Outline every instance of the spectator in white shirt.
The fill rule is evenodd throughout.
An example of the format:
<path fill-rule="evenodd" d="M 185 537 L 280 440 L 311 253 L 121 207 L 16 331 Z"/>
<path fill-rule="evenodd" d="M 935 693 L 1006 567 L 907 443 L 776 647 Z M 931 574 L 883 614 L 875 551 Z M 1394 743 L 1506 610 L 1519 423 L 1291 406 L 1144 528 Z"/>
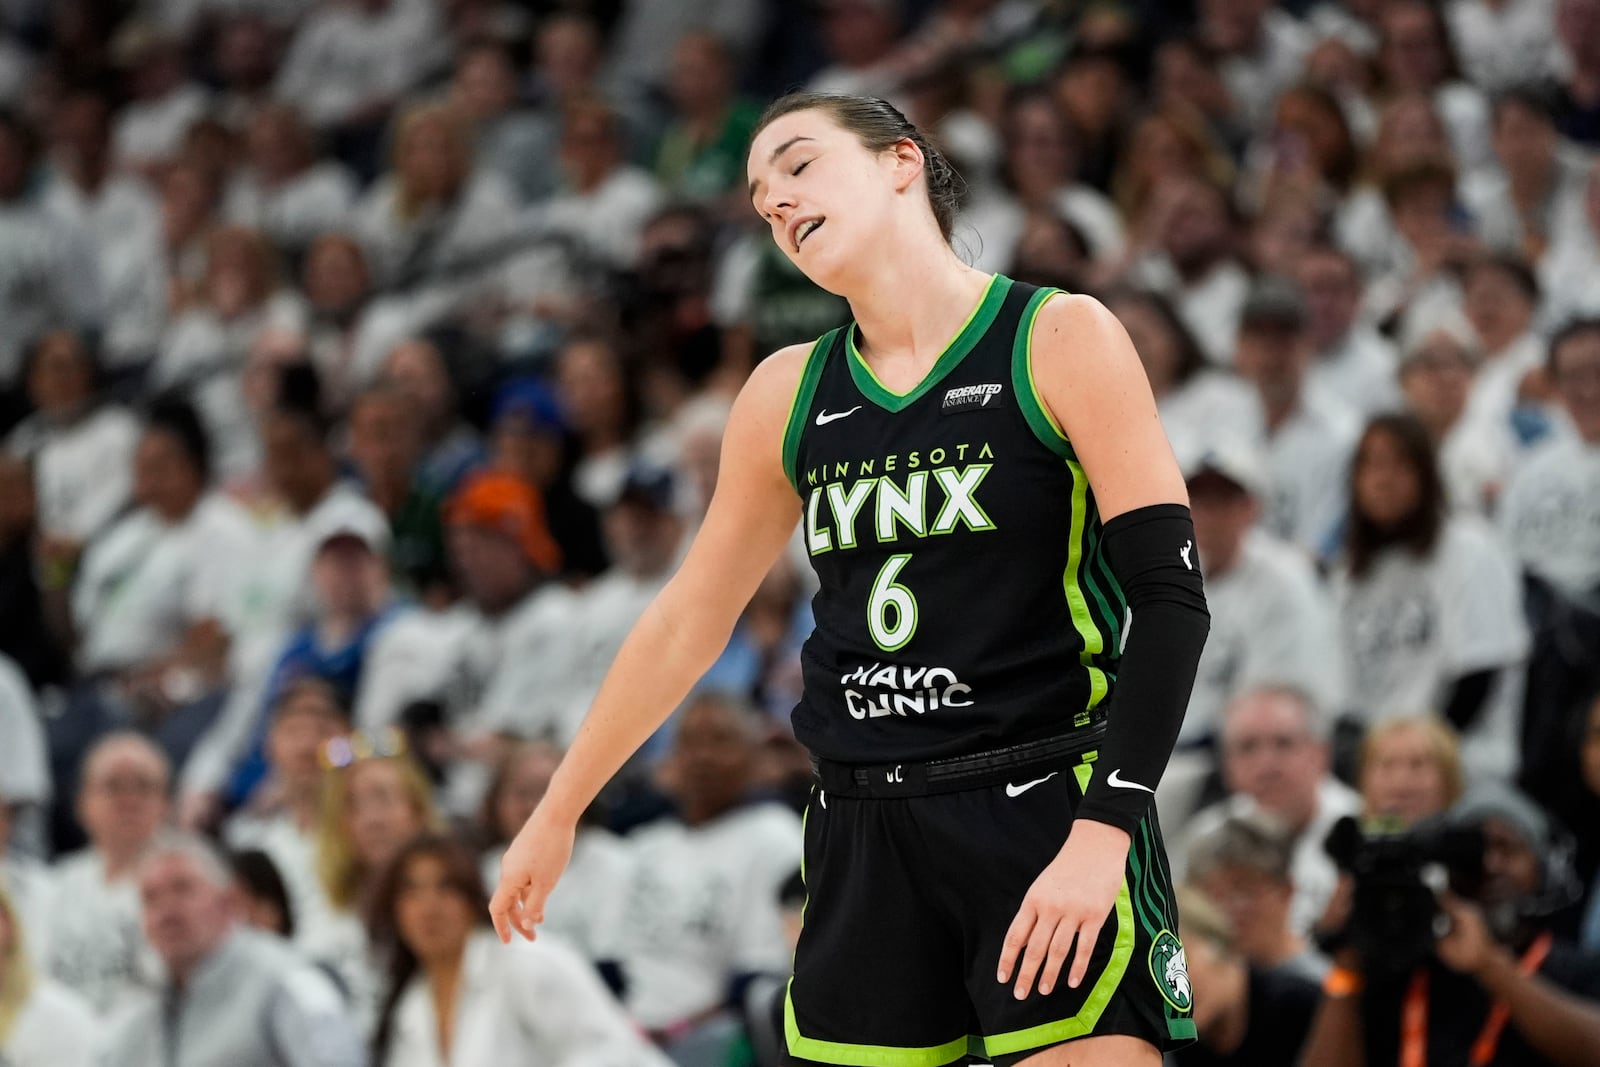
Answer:
<path fill-rule="evenodd" d="M 1204 0 L 1199 4 L 1201 33 L 1208 44 L 1218 52 L 1220 71 L 1232 97 L 1260 119 L 1278 95 L 1298 78 L 1312 42 L 1305 26 L 1294 15 L 1263 0 Z"/>
<path fill-rule="evenodd" d="M 381 368 L 381 377 L 408 397 L 422 438 L 423 452 L 419 476 L 421 484 L 431 491 L 444 496 L 454 492 L 466 474 L 483 463 L 486 457 L 483 443 L 475 429 L 462 418 L 456 383 L 452 375 L 452 367 L 438 343 L 423 337 L 413 337 L 397 343 L 386 355 Z"/>
<path fill-rule="evenodd" d="M 1397 232 L 1385 192 L 1392 177 L 1424 163 L 1443 165 L 1454 171 L 1456 161 L 1445 126 L 1430 96 L 1421 92 L 1405 92 L 1390 97 L 1380 111 L 1375 132 L 1364 154 L 1362 179 L 1339 207 L 1332 224 L 1340 246 L 1353 255 L 1366 274 L 1395 270 L 1406 255 L 1404 239 Z"/>
<path fill-rule="evenodd" d="M 1553 234 L 1549 251 L 1539 264 L 1541 288 L 1546 295 L 1541 320 L 1550 327 L 1558 326 L 1576 317 L 1600 317 L 1600 286 L 1594 285 L 1594 279 L 1600 276 L 1600 158 L 1596 158 L 1588 168 L 1581 217 L 1561 227 Z"/>
<path fill-rule="evenodd" d="M 563 176 L 562 186 L 549 201 L 538 207 L 538 217 L 549 231 L 578 241 L 583 250 L 604 266 L 622 270 L 634 266 L 638 256 L 641 231 L 663 202 L 662 191 L 647 171 L 627 163 L 621 119 L 615 111 L 597 98 L 571 100 L 563 110 L 559 155 Z"/>
<path fill-rule="evenodd" d="M 1294 857 L 1290 868 L 1295 897 L 1290 906 L 1289 929 L 1305 935 L 1323 914 L 1337 886 L 1337 869 L 1322 845 L 1336 820 L 1359 810 L 1359 797 L 1329 774 L 1329 726 L 1309 694 L 1294 689 L 1268 688 L 1239 694 L 1224 712 L 1220 769 L 1230 797 L 1194 816 L 1186 840 L 1200 839 L 1232 815 L 1260 810 L 1283 821 L 1294 837 Z"/>
<path fill-rule="evenodd" d="M 1514 563 L 1493 530 L 1472 517 L 1447 514 L 1443 486 L 1425 428 L 1410 414 L 1374 418 L 1360 438 L 1351 472 L 1351 508 L 1334 585 L 1348 688 L 1347 711 L 1365 724 L 1396 717 L 1433 713 L 1451 723 L 1463 736 L 1463 759 L 1471 774 L 1504 777 L 1516 770 L 1521 669 L 1529 640 Z"/>
<path fill-rule="evenodd" d="M 1256 387 L 1265 422 L 1264 450 L 1269 488 L 1262 502 L 1264 527 L 1319 559 L 1324 554 L 1343 514 L 1349 455 L 1357 430 L 1354 416 L 1333 399 L 1305 387 L 1312 356 L 1304 303 L 1294 284 L 1279 279 L 1260 282 L 1242 311 L 1234 362 L 1241 375 Z"/>
<path fill-rule="evenodd" d="M 485 172 L 497 174 L 514 188 L 522 204 L 532 203 L 552 193 L 558 182 L 555 160 L 558 139 L 556 125 L 551 116 L 518 106 L 518 72 L 506 47 L 497 41 L 482 41 L 460 51 L 449 91 L 449 102 L 473 124 L 477 167 Z"/>
<path fill-rule="evenodd" d="M 0 888 L 7 882 L 6 857 L 13 845 L 18 858 L 43 854 L 45 845 L 37 824 L 53 794 L 52 772 L 48 757 L 43 720 L 27 678 L 12 659 L 0 652 Z"/>
<path fill-rule="evenodd" d="M 462 845 L 443 837 L 425 835 L 410 842 L 396 859 L 373 902 L 374 937 L 392 953 L 387 993 L 373 1043 L 374 1067 L 491 1067 L 508 1062 L 526 1062 L 557 1067 L 667 1067 L 668 1060 L 648 1043 L 586 962 L 554 936 L 531 944 L 501 945 L 489 927 L 486 894 L 472 856 Z"/>
<path fill-rule="evenodd" d="M 272 104 L 258 110 L 249 123 L 246 140 L 246 166 L 235 175 L 227 191 L 223 211 L 232 223 L 260 229 L 279 249 L 293 256 L 302 252 L 319 233 L 347 226 L 356 199 L 354 180 L 339 163 L 318 160 L 311 131 L 291 104 Z"/>
<path fill-rule="evenodd" d="M 1600 594 L 1600 319 L 1576 321 L 1556 335 L 1550 346 L 1549 370 L 1552 381 L 1576 433 L 1546 446 L 1529 458 L 1507 489 L 1501 512 L 1502 528 L 1512 551 L 1524 568 L 1555 586 L 1565 596 L 1581 599 Z"/>
<path fill-rule="evenodd" d="M 1467 176 L 1462 189 L 1464 204 L 1474 215 L 1479 235 L 1493 251 L 1516 255 L 1534 264 L 1540 261 L 1557 233 L 1579 220 L 1589 161 L 1587 154 L 1563 142 L 1557 130 L 1549 99 L 1534 89 L 1511 89 L 1496 98 L 1493 108 L 1492 142 L 1497 165 Z"/>
<path fill-rule="evenodd" d="M 595 508 L 606 507 L 615 499 L 634 456 L 632 442 L 640 417 L 640 402 L 633 379 L 627 374 L 616 347 L 598 335 L 571 337 L 558 356 L 555 379 L 562 410 L 579 441 L 580 455 L 573 477 L 574 487 L 581 498 Z"/>
<path fill-rule="evenodd" d="M 1397 358 L 1393 345 L 1360 315 L 1364 281 L 1359 265 L 1352 256 L 1330 243 L 1315 243 L 1299 258 L 1294 274 L 1305 298 L 1309 339 L 1314 353 L 1306 378 L 1306 387 L 1336 400 L 1360 418 L 1396 407 L 1401 397 L 1397 378 Z"/>
<path fill-rule="evenodd" d="M 813 92 L 854 94 L 887 99 L 903 111 L 907 110 L 902 88 L 911 70 L 903 61 L 897 62 L 905 14 L 903 0 L 828 0 L 821 7 L 820 18 L 823 41 L 830 63 L 811 77 L 805 88 Z"/>
<path fill-rule="evenodd" d="M 756 974 L 786 974 L 791 962 L 780 913 L 779 889 L 800 865 L 801 826 L 793 812 L 774 802 L 750 803 L 748 795 L 764 725 L 760 714 L 733 697 L 708 692 L 692 700 L 679 716 L 672 752 L 661 772 L 678 804 L 678 815 L 645 826 L 630 836 L 637 859 L 613 945 L 625 982 L 624 1002 L 637 1020 L 672 1047 L 717 1026 L 729 1006 L 740 1004 L 741 985 Z"/>
<path fill-rule="evenodd" d="M 353 0 L 347 3 L 323 4 L 299 25 L 277 78 L 278 97 L 295 105 L 318 128 L 372 126 L 383 121 L 399 98 L 421 80 L 434 73 L 447 39 L 439 31 L 435 5 L 407 0 Z"/>
<path fill-rule="evenodd" d="M 59 560 L 68 563 L 125 508 L 131 492 L 132 474 L 128 458 L 140 431 L 136 417 L 119 406 L 97 403 L 98 363 L 84 339 L 71 331 L 60 330 L 44 335 L 30 354 L 25 367 L 28 392 L 36 413 L 15 428 L 6 443 L 9 451 L 29 459 L 33 466 L 40 528 L 48 543 L 41 550 L 47 562 Z"/>
<path fill-rule="evenodd" d="M 1377 12 L 1380 41 L 1378 60 L 1381 87 L 1386 93 L 1419 92 L 1429 95 L 1448 129 L 1456 161 L 1467 170 L 1490 163 L 1489 106 L 1481 90 L 1462 79 L 1439 8 L 1425 0 L 1393 0 Z"/>
<path fill-rule="evenodd" d="M 152 970 L 140 932 L 135 868 L 142 854 L 164 824 L 169 810 L 170 767 L 164 753 L 140 734 L 118 733 L 102 738 L 84 759 L 77 797 L 77 814 L 89 839 L 89 847 L 57 860 L 51 872 L 51 891 L 62 906 L 51 908 L 49 924 L 37 949 L 49 973 L 84 997 L 97 1013 L 105 1013 L 133 993 L 148 986 Z"/>
<path fill-rule="evenodd" d="M 152 175 L 176 154 L 190 125 L 205 116 L 211 107 L 210 93 L 188 79 L 182 41 L 151 23 L 135 21 L 124 26 L 112 43 L 113 58 L 129 72 L 134 101 L 123 109 L 116 122 L 115 143 L 118 165 Z"/>
<path fill-rule="evenodd" d="M 1468 404 L 1482 351 L 1468 324 L 1447 319 L 1407 344 L 1399 374 L 1407 409 L 1422 422 L 1437 453 L 1440 471 L 1452 510 L 1489 515 L 1518 458 L 1519 445 L 1507 422 L 1467 417 Z"/>
<path fill-rule="evenodd" d="M 159 313 L 153 317 L 158 334 L 168 325 L 169 311 L 175 314 L 197 300 L 207 265 L 206 241 L 212 226 L 217 221 L 223 188 L 221 176 L 211 168 L 192 160 L 181 158 L 163 171 L 157 185 L 161 206 L 160 225 L 162 274 Z"/>
<path fill-rule="evenodd" d="M 587 810 L 578 827 L 571 857 L 561 881 L 546 902 L 542 930 L 553 934 L 588 958 L 597 961 L 607 945 L 622 903 L 621 892 L 632 872 L 633 858 L 628 844 L 600 824 L 600 802 Z M 485 799 L 483 820 L 491 845 L 482 855 L 481 867 L 485 884 L 498 884 L 502 856 L 507 843 L 516 835 L 545 793 L 564 751 L 547 741 L 522 742 L 508 752 Z"/>
<path fill-rule="evenodd" d="M 12 1067 L 93 1067 L 100 1028 L 88 1005 L 75 993 L 36 970 L 29 956 L 27 923 L 10 898 L 4 886 L 0 884 L 0 1060 Z"/>
<path fill-rule="evenodd" d="M 1491 92 L 1507 89 L 1514 84 L 1538 81 L 1554 73 L 1553 66 L 1555 39 L 1555 0 L 1451 0 L 1445 10 L 1454 43 L 1464 71 L 1472 82 Z"/>
<path fill-rule="evenodd" d="M 1546 404 L 1551 389 L 1545 370 L 1546 344 L 1536 331 L 1535 318 L 1539 303 L 1538 281 L 1524 260 L 1512 253 L 1476 259 L 1468 267 L 1463 281 L 1464 313 L 1477 335 L 1483 356 L 1468 403 L 1468 417 L 1512 427 L 1520 440 L 1530 442 L 1551 431 L 1551 414 Z"/>

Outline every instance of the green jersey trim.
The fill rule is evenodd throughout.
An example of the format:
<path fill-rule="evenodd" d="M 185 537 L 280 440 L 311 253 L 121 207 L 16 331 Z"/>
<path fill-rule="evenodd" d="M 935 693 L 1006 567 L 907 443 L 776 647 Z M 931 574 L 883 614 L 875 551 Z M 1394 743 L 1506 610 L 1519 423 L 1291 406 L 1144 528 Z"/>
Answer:
<path fill-rule="evenodd" d="M 1104 634 L 1094 618 L 1079 580 L 1082 565 L 1085 529 L 1089 524 L 1088 479 L 1077 462 L 1069 459 L 1066 464 L 1072 482 L 1071 501 L 1071 524 L 1069 532 L 1068 555 L 1063 574 L 1063 588 L 1073 625 L 1084 644 L 1079 657 L 1089 676 L 1090 690 L 1087 708 L 1095 708 L 1110 690 L 1106 673 L 1094 664 L 1095 657 L 1105 652 L 1107 647 Z"/>
<path fill-rule="evenodd" d="M 905 1047 L 841 1043 L 806 1037 L 799 1032 L 793 1005 L 791 978 L 784 1005 L 784 1026 L 788 1051 L 799 1058 L 848 1067 L 943 1067 L 969 1051 L 969 1038 L 965 1034 L 941 1045 L 924 1047 Z"/>
<path fill-rule="evenodd" d="M 786 476 L 799 495 L 806 495 L 798 482 L 797 459 L 802 435 L 823 370 L 840 328 L 836 328 L 825 334 L 814 343 L 807 356 L 788 414 L 783 441 L 783 464 Z"/>
<path fill-rule="evenodd" d="M 893 413 L 903 410 L 919 399 L 952 371 L 985 334 L 997 316 L 1011 285 L 1011 280 L 996 274 L 991 279 L 982 299 L 969 316 L 958 334 L 944 349 L 929 372 L 920 383 L 907 393 L 896 393 L 882 383 L 859 352 L 855 340 L 856 326 L 853 322 L 848 328 L 846 337 L 850 372 L 859 391 L 874 404 Z"/>
<path fill-rule="evenodd" d="M 1024 309 L 1014 343 L 1012 367 L 1013 386 L 1023 415 L 1039 441 L 1058 456 L 1068 460 L 1075 460 L 1075 454 L 1066 435 L 1046 406 L 1038 390 L 1033 371 L 1032 350 L 1033 333 L 1038 313 L 1044 302 L 1062 290 L 1042 288 L 1035 292 Z"/>

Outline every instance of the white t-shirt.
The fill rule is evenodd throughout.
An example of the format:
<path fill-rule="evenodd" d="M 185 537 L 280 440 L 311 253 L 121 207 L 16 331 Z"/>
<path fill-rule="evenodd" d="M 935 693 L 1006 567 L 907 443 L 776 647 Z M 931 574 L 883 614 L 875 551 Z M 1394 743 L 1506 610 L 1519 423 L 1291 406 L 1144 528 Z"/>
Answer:
<path fill-rule="evenodd" d="M 1501 500 L 1500 521 L 1507 543 L 1524 568 L 1544 578 L 1571 597 L 1593 596 L 1600 585 L 1600 446 L 1575 437 L 1558 440 L 1536 451 L 1517 473 Z"/>
<path fill-rule="evenodd" d="M 53 912 L 62 902 L 57 900 L 51 869 L 38 862 L 11 854 L 0 853 L 0 885 L 13 905 L 23 937 L 25 950 L 38 975 L 46 967 L 48 938 Z"/>
<path fill-rule="evenodd" d="M 634 265 L 638 255 L 640 235 L 645 224 L 663 203 L 663 193 L 652 176 L 637 167 L 619 166 L 590 193 L 582 194 L 570 190 L 558 192 L 542 206 L 535 209 L 551 231 L 574 238 L 610 267 L 626 268 Z"/>
<path fill-rule="evenodd" d="M 11 1067 L 93 1067 L 98 1053 L 98 1042 L 104 1030 L 104 1022 L 79 995 L 53 980 L 36 976 L 34 986 L 0 1050 L 0 1061 Z"/>
<path fill-rule="evenodd" d="M 355 182 L 345 168 L 334 162 L 323 162 L 311 166 L 298 175 L 275 187 L 267 187 L 250 171 L 241 172 L 229 185 L 222 210 L 230 222 L 262 229 L 277 245 L 303 249 L 321 232 L 347 228 L 356 198 Z"/>
<path fill-rule="evenodd" d="M 1517 404 L 1518 391 L 1524 377 L 1545 363 L 1545 344 L 1537 334 L 1529 332 L 1516 339 L 1479 367 L 1471 388 L 1464 418 L 1507 424 Z"/>
<path fill-rule="evenodd" d="M 1185 285 L 1168 258 L 1163 254 L 1142 260 L 1136 268 L 1135 281 L 1165 294 L 1174 301 L 1180 317 L 1189 328 L 1209 362 L 1222 366 L 1232 366 L 1239 319 L 1250 288 L 1249 274 L 1238 261 L 1223 259 L 1197 281 Z"/>
<path fill-rule="evenodd" d="M 1439 447 L 1439 466 L 1449 500 L 1455 510 L 1486 517 L 1493 512 L 1497 494 L 1505 488 L 1520 458 L 1521 447 L 1507 423 L 1461 417 L 1447 434 Z"/>
<path fill-rule="evenodd" d="M 621 917 L 625 891 L 634 868 L 633 848 L 628 841 L 600 827 L 586 826 L 578 829 L 570 862 L 547 900 L 540 935 L 550 933 L 591 960 L 602 960 Z M 491 888 L 498 884 L 504 847 L 493 848 L 485 854 L 482 865 L 485 884 Z"/>
<path fill-rule="evenodd" d="M 1180 734 L 1180 743 L 1194 743 L 1217 731 L 1224 706 L 1236 694 L 1261 686 L 1290 685 L 1316 695 L 1325 706 L 1338 707 L 1343 682 L 1333 648 L 1336 634 L 1331 599 L 1318 582 L 1304 554 L 1262 530 L 1250 531 L 1232 568 L 1218 575 L 1202 558 L 1211 625 Z"/>
<path fill-rule="evenodd" d="M 512 251 L 506 236 L 520 224 L 512 188 L 496 173 L 479 171 L 470 178 L 454 203 L 407 219 L 400 214 L 398 181 L 392 173 L 384 176 L 371 187 L 355 208 L 353 223 L 378 283 L 404 284 L 409 295 L 424 294 L 431 300 L 461 299 L 489 281 L 505 253 Z"/>
<path fill-rule="evenodd" d="M 124 109 L 116 121 L 113 138 L 115 152 L 122 165 L 135 167 L 162 162 L 176 154 L 189 127 L 196 121 L 206 116 L 211 106 L 211 96 L 205 89 L 193 84 L 183 84 L 159 99 L 135 102 Z"/>
<path fill-rule="evenodd" d="M 434 71 L 448 46 L 449 36 L 440 32 L 435 5 L 408 0 L 393 0 L 384 11 L 370 14 L 352 5 L 323 5 L 309 15 L 294 34 L 275 86 L 278 97 L 296 105 L 314 126 L 333 126 L 354 117 L 358 109 L 370 102 L 398 97 Z"/>
<path fill-rule="evenodd" d="M 52 796 L 51 776 L 42 723 L 33 693 L 25 676 L 13 660 L 0 652 L 0 804 L 43 804 Z"/>
<path fill-rule="evenodd" d="M 272 861 L 284 884 L 295 921 L 294 943 L 309 955 L 315 955 L 318 948 L 314 938 L 327 924 L 334 911 L 317 873 L 315 833 L 302 831 L 288 815 L 279 814 L 270 817 L 234 816 L 223 825 L 223 836 L 230 849 L 236 850 L 255 849 L 265 853 Z"/>
<path fill-rule="evenodd" d="M 1307 371 L 1306 386 L 1308 390 L 1334 399 L 1354 415 L 1363 418 L 1384 411 L 1397 409 L 1402 401 L 1398 378 L 1398 360 L 1393 345 L 1368 323 L 1358 323 L 1330 348 L 1317 354 Z"/>
<path fill-rule="evenodd" d="M 139 420 L 122 408 L 107 405 L 64 427 L 51 427 L 34 417 L 19 425 L 11 437 L 11 452 L 33 457 L 41 529 L 85 542 L 105 527 L 127 503 L 132 487 L 132 453 L 140 432 Z"/>
<path fill-rule="evenodd" d="M 1187 381 L 1165 393 L 1157 402 L 1159 416 L 1175 454 L 1181 462 L 1198 456 L 1224 438 L 1246 447 L 1259 448 L 1264 434 L 1264 416 L 1258 395 L 1253 386 L 1230 371 L 1205 367 Z"/>
<path fill-rule="evenodd" d="M 578 955 L 555 938 L 541 936 L 538 942 L 501 945 L 492 933 L 479 930 L 467 943 L 454 1010 L 448 1056 L 440 1056 L 435 995 L 425 973 L 418 973 L 406 986 L 397 1005 L 388 1057 L 379 1067 L 498 1067 L 503 1064 L 537 1064 L 543 1067 L 670 1067 L 670 1061 L 641 1035 L 591 967 Z"/>
<path fill-rule="evenodd" d="M 97 324 L 101 311 L 101 286 L 93 242 L 87 233 L 39 203 L 24 200 L 0 205 L 0 386 L 16 384 L 26 346 L 46 331 L 66 325 L 85 328 Z"/>
<path fill-rule="evenodd" d="M 50 874 L 54 900 L 65 903 L 51 909 L 49 927 L 37 952 L 45 961 L 45 971 L 84 998 L 95 1012 L 103 1016 L 143 990 L 155 989 L 160 964 L 144 940 L 137 884 L 131 876 L 112 883 L 106 880 L 103 858 L 92 849 L 85 849 L 57 861 Z"/>
<path fill-rule="evenodd" d="M 145 508 L 124 517 L 93 544 L 86 555 L 73 593 L 73 612 L 82 637 L 78 655 L 80 667 L 87 671 L 128 668 L 171 651 L 191 624 L 207 618 L 226 620 L 228 591 L 240 562 L 249 559 L 257 537 L 250 519 L 235 503 L 215 493 L 202 497 L 188 517 L 172 526 Z"/>
<path fill-rule="evenodd" d="M 1469 772 L 1505 776 L 1515 767 L 1518 689 L 1515 672 L 1528 652 L 1529 639 L 1522 610 L 1521 590 L 1511 558 L 1491 527 L 1469 517 L 1449 517 L 1430 556 L 1420 559 L 1397 547 L 1381 552 L 1365 576 L 1354 578 L 1342 564 L 1332 582 L 1340 617 L 1340 645 L 1344 655 L 1349 710 L 1370 724 L 1399 716 L 1442 713 L 1450 685 L 1466 674 L 1495 669 L 1500 674 L 1474 728 L 1464 737 L 1463 756 Z"/>
<path fill-rule="evenodd" d="M 1018 243 L 1023 236 L 1027 212 L 1015 196 L 1001 188 L 975 199 L 963 212 L 957 222 L 958 236 L 972 243 L 973 265 L 978 270 L 1003 273 L 1012 270 Z M 1105 195 L 1081 183 L 1062 187 L 1054 196 L 1053 210 L 1080 230 L 1088 245 L 1087 254 L 1096 259 L 1112 259 L 1121 252 L 1124 240 L 1121 221 L 1115 206 Z"/>
<path fill-rule="evenodd" d="M 1359 430 L 1351 414 L 1329 399 L 1306 390 L 1295 413 L 1266 438 L 1265 455 L 1270 487 L 1269 498 L 1263 501 L 1263 526 L 1317 557 L 1322 556 L 1347 507 L 1348 466 Z"/>
<path fill-rule="evenodd" d="M 1233 100 L 1239 103 L 1252 122 L 1264 122 L 1280 92 L 1289 87 L 1299 78 L 1305 58 L 1313 43 L 1305 25 L 1291 13 L 1272 7 L 1262 16 L 1259 41 L 1255 53 L 1223 56 L 1218 71 Z"/>
<path fill-rule="evenodd" d="M 1446 20 L 1465 74 L 1475 84 L 1490 92 L 1500 91 L 1516 85 L 1536 82 L 1554 73 L 1551 62 L 1555 37 L 1555 0 L 1516 0 L 1492 4 L 1484 0 L 1452 0 L 1445 10 Z"/>
<path fill-rule="evenodd" d="M 1488 247 L 1498 252 L 1520 254 L 1525 231 L 1511 191 L 1509 179 L 1498 167 L 1482 169 L 1462 178 L 1461 192 L 1465 205 L 1473 215 L 1476 232 Z M 1591 162 L 1589 154 L 1577 149 L 1566 149 L 1557 152 L 1552 191 L 1540 208 L 1546 237 L 1553 239 L 1574 223 L 1582 223 L 1584 198 Z"/>
<path fill-rule="evenodd" d="M 764 803 L 736 810 L 693 829 L 674 819 L 664 819 L 634 831 L 635 865 L 610 955 L 622 962 L 628 981 L 626 1003 L 632 1015 L 649 1029 L 662 1029 L 716 1007 L 725 998 L 729 981 L 737 975 L 756 972 L 787 973 L 791 957 L 782 929 L 778 891 L 800 866 L 802 846 L 800 818 L 778 804 Z"/>

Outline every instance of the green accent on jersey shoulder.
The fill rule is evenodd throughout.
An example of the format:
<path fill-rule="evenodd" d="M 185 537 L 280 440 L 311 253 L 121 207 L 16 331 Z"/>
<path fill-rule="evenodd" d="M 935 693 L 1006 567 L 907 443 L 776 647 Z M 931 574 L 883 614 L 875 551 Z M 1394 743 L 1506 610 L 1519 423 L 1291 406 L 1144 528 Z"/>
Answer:
<path fill-rule="evenodd" d="M 1036 385 L 1032 363 L 1032 337 L 1039 310 L 1048 299 L 1062 290 L 1040 289 L 1032 295 L 1024 309 L 1013 345 L 1012 374 L 1014 388 L 1020 409 L 1037 439 L 1053 452 L 1065 459 L 1075 460 L 1075 454 L 1066 436 L 1044 403 Z"/>
<path fill-rule="evenodd" d="M 805 493 L 799 482 L 797 466 L 798 451 L 813 399 L 829 353 L 841 329 L 837 328 L 825 334 L 816 341 L 808 353 L 791 405 L 786 424 L 783 442 L 783 462 L 785 473 L 798 494 L 804 497 Z"/>
<path fill-rule="evenodd" d="M 855 342 L 856 326 L 853 322 L 847 327 L 846 340 L 849 368 L 856 386 L 867 399 L 890 412 L 899 412 L 923 396 L 954 369 L 985 334 L 998 314 L 1012 283 L 1010 279 L 998 274 L 992 277 L 983 297 L 954 339 L 947 345 L 923 380 L 909 392 L 903 394 L 892 391 L 880 381 L 859 352 Z"/>
<path fill-rule="evenodd" d="M 1109 685 L 1105 672 L 1094 664 L 1094 658 L 1106 651 L 1105 636 L 1093 618 L 1079 580 L 1088 507 L 1088 479 L 1076 461 L 1068 459 L 1067 468 L 1072 481 L 1071 506 L 1071 524 L 1068 537 L 1068 556 L 1063 574 L 1063 587 L 1073 625 L 1083 643 L 1080 661 L 1088 672 L 1090 683 L 1089 709 L 1096 707 L 1109 691 Z"/>
<path fill-rule="evenodd" d="M 987 1056 L 1008 1055 L 1092 1034 L 1106 1006 L 1122 981 L 1133 952 L 1135 938 L 1129 889 L 1125 877 L 1116 898 L 1117 933 L 1110 959 L 1091 989 L 1081 1009 L 1072 1018 L 982 1038 L 983 1050 Z"/>
<path fill-rule="evenodd" d="M 969 1051 L 969 1037 L 963 1035 L 941 1045 L 924 1047 L 903 1047 L 841 1043 L 806 1037 L 799 1032 L 793 1004 L 791 979 L 784 999 L 784 1026 L 788 1052 L 799 1058 L 846 1067 L 942 1067 Z"/>

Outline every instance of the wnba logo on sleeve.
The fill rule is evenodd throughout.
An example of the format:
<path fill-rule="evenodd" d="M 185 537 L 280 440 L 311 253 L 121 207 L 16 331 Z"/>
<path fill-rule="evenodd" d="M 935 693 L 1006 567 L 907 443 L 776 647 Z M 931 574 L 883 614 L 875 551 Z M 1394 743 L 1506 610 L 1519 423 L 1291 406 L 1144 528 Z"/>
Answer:
<path fill-rule="evenodd" d="M 999 383 L 987 383 L 978 385 L 953 388 L 946 392 L 941 405 L 941 414 L 951 414 L 964 411 L 982 409 L 988 407 L 991 401 L 1002 392 L 1003 386 Z"/>

